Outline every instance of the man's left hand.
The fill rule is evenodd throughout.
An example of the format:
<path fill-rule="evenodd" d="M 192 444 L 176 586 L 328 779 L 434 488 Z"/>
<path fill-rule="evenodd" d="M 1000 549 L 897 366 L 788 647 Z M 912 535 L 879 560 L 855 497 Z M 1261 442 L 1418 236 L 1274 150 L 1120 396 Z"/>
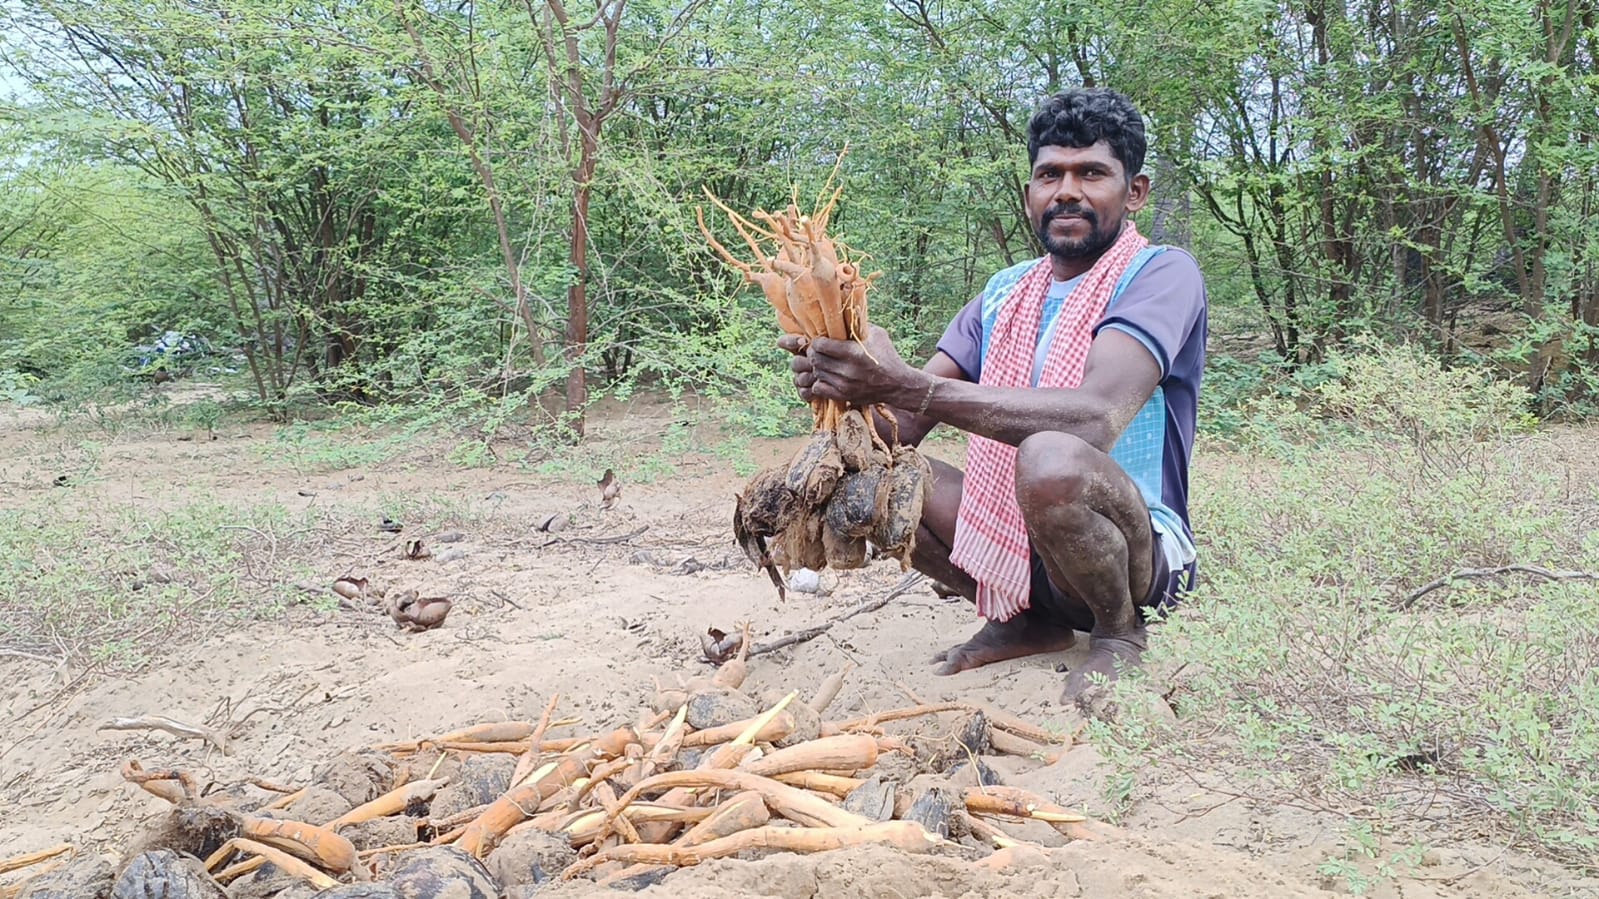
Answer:
<path fill-rule="evenodd" d="M 809 391 L 816 398 L 844 400 L 855 405 L 891 404 L 914 388 L 917 381 L 928 377 L 925 373 L 906 364 L 895 349 L 887 332 L 879 327 L 871 325 L 865 342 L 835 340 L 818 337 L 811 341 L 808 353 L 816 379 Z"/>

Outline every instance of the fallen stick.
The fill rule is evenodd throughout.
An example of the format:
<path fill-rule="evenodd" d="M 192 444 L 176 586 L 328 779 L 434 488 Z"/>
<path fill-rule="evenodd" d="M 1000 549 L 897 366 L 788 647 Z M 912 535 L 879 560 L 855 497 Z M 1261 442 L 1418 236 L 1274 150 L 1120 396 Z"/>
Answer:
<path fill-rule="evenodd" d="M 160 730 L 183 739 L 194 739 L 201 740 L 213 746 L 225 755 L 231 755 L 225 735 L 213 728 L 191 725 L 163 716 L 145 716 L 133 718 L 113 718 L 101 724 L 96 731 L 108 731 Z"/>
<path fill-rule="evenodd" d="M 4 874 L 30 866 L 50 859 L 70 851 L 74 848 L 71 844 L 64 843 L 54 847 L 20 855 L 0 861 L 0 874 Z"/>
<path fill-rule="evenodd" d="M 1430 582 L 1410 593 L 1398 606 L 1401 610 L 1407 609 L 1429 593 L 1447 586 L 1460 579 L 1494 577 L 1512 573 L 1521 573 L 1556 581 L 1571 580 L 1599 580 L 1599 571 L 1555 570 L 1533 565 L 1514 564 L 1492 568 L 1461 569 Z"/>
<path fill-rule="evenodd" d="M 602 537 L 556 537 L 539 545 L 539 548 L 545 548 L 556 544 L 579 543 L 594 545 L 606 545 L 624 543 L 643 534 L 649 529 L 649 525 L 643 525 L 625 534 Z"/>
<path fill-rule="evenodd" d="M 839 623 L 855 616 L 880 609 L 893 600 L 909 592 L 926 579 L 926 575 L 913 571 L 904 576 L 891 591 L 883 596 L 860 604 L 820 624 L 789 634 L 767 643 L 757 644 L 750 649 L 748 655 L 753 656 L 764 654 L 812 640 Z"/>

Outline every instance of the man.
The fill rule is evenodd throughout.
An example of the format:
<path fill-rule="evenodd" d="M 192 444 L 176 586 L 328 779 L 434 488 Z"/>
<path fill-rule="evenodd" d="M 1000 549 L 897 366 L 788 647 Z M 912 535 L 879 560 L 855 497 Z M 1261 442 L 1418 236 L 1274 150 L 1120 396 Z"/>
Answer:
<path fill-rule="evenodd" d="M 1088 658 L 1068 675 L 1062 701 L 1077 701 L 1091 685 L 1139 662 L 1146 646 L 1145 611 L 1162 609 L 1193 582 L 1195 554 L 1187 509 L 1187 477 L 1207 331 L 1205 287 L 1195 259 L 1180 250 L 1149 246 L 1130 219 L 1148 200 L 1151 182 L 1141 171 L 1146 147 L 1142 118 L 1126 97 L 1105 89 L 1067 90 L 1049 99 L 1029 122 L 1025 208 L 1048 256 L 1003 270 L 954 318 L 924 369 L 904 363 L 884 331 L 874 327 L 865 343 L 784 337 L 800 395 L 893 406 L 903 441 L 917 443 L 940 422 L 970 433 L 966 472 L 933 460 L 933 484 L 918 533 L 913 565 L 971 600 L 986 623 L 970 639 L 936 656 L 940 675 L 1072 646 L 1076 630 L 1089 632 Z"/>

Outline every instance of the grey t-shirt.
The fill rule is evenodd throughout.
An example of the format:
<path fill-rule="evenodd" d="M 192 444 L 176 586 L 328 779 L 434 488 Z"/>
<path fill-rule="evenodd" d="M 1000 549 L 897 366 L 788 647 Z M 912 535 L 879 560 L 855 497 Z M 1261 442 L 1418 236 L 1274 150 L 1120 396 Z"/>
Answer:
<path fill-rule="evenodd" d="M 1168 247 L 1146 263 L 1111 303 L 1094 329 L 1095 338 L 1106 329 L 1118 330 L 1136 339 L 1159 362 L 1162 378 L 1150 405 L 1159 404 L 1165 433 L 1151 436 L 1160 443 L 1158 496 L 1150 496 L 1152 510 L 1161 505 L 1179 517 L 1187 538 L 1191 540 L 1187 502 L 1189 464 L 1195 430 L 1198 398 L 1208 330 L 1206 289 L 1198 264 L 1188 252 Z M 958 312 L 937 345 L 958 366 L 969 381 L 979 382 L 987 343 L 984 332 L 983 301 L 995 291 L 1011 289 L 1036 259 L 998 273 L 981 294 Z M 1065 292 L 1051 291 L 1059 296 L 1046 297 L 1039 343 L 1053 337 L 1053 321 L 1063 304 Z"/>

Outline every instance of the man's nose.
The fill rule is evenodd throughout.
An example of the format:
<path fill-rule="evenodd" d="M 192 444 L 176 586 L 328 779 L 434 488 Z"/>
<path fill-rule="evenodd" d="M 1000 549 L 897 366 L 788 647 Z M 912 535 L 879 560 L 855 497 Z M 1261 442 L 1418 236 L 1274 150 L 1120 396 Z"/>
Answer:
<path fill-rule="evenodd" d="M 1054 193 L 1054 199 L 1057 204 L 1066 205 L 1073 205 L 1077 203 L 1083 198 L 1082 187 L 1082 180 L 1072 173 L 1065 173 L 1057 181 Z"/>

